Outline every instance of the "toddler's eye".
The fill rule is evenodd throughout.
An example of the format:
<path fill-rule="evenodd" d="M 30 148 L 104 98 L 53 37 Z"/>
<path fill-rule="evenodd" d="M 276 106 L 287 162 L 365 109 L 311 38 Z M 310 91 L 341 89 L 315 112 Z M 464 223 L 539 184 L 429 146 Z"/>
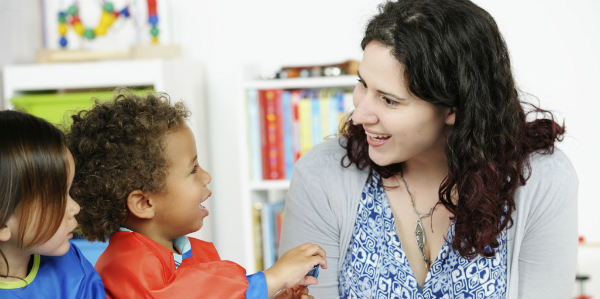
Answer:
<path fill-rule="evenodd" d="M 193 174 L 197 173 L 197 167 L 199 166 L 196 165 L 195 164 L 191 173 Z"/>

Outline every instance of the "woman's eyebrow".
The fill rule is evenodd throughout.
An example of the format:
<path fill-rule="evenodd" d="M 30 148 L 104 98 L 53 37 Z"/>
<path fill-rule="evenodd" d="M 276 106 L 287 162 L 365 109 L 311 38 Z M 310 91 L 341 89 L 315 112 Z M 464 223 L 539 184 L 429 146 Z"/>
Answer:
<path fill-rule="evenodd" d="M 398 100 L 402 100 L 405 101 L 406 99 L 402 97 L 395 95 L 392 93 L 380 90 L 377 90 L 378 93 L 391 97 L 392 97 Z M 362 78 L 359 71 L 357 69 L 357 75 L 359 78 L 364 84 L 365 85 L 367 85 L 366 81 Z"/>

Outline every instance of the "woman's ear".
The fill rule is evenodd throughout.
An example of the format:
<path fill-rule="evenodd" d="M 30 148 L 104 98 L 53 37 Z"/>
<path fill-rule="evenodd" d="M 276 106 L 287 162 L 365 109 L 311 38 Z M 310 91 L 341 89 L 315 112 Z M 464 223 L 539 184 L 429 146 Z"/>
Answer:
<path fill-rule="evenodd" d="M 130 193 L 127 199 L 127 205 L 130 213 L 134 215 L 138 218 L 145 219 L 152 219 L 155 214 L 155 206 L 151 198 L 147 194 L 140 190 L 135 190 Z"/>
<path fill-rule="evenodd" d="M 445 123 L 448 125 L 454 125 L 455 121 L 455 118 L 456 114 L 454 110 L 455 109 L 447 109 L 446 112 L 446 116 Z"/>

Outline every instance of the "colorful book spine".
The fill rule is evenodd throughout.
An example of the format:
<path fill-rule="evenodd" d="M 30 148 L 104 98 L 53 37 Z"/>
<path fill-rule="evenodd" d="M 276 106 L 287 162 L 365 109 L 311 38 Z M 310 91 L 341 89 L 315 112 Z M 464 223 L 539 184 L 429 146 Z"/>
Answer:
<path fill-rule="evenodd" d="M 246 92 L 247 97 L 248 129 L 248 137 L 250 168 L 250 178 L 255 181 L 263 179 L 262 166 L 261 132 L 261 126 L 258 91 L 253 89 Z"/>
<path fill-rule="evenodd" d="M 311 106 L 312 106 L 309 91 L 303 90 L 301 93 L 301 99 L 298 107 L 300 131 L 301 155 L 305 154 L 312 146 L 313 144 L 311 120 L 312 111 Z"/>
<path fill-rule="evenodd" d="M 328 135 L 335 137 L 339 133 L 340 123 L 340 112 L 339 95 L 342 94 L 341 90 L 332 90 L 329 94 L 328 100 L 329 112 L 327 119 L 329 123 L 328 127 L 329 129 Z"/>
<path fill-rule="evenodd" d="M 340 130 L 342 129 L 345 124 L 346 121 L 348 116 L 354 111 L 353 98 L 353 94 L 350 92 L 340 92 L 339 99 L 339 108 L 340 114 L 339 118 Z"/>
<path fill-rule="evenodd" d="M 279 106 L 281 102 L 281 90 L 269 90 L 265 92 L 265 121 L 267 148 L 267 170 L 265 179 L 270 180 L 283 179 L 283 151 L 281 112 Z"/>
<path fill-rule="evenodd" d="M 261 216 L 263 205 L 262 203 L 255 203 L 253 206 L 253 221 L 254 243 L 255 261 L 256 271 L 260 271 L 264 270 L 263 253 L 262 227 L 261 220 Z"/>
<path fill-rule="evenodd" d="M 271 245 L 274 244 L 273 224 L 272 213 L 272 205 L 268 204 L 263 204 L 261 211 L 262 241 L 263 257 L 263 269 L 267 269 L 271 267 L 275 262 L 277 253 L 274 250 L 274 246 Z"/>
<path fill-rule="evenodd" d="M 290 179 L 292 175 L 294 163 L 313 146 L 327 139 L 336 137 L 344 124 L 349 111 L 353 111 L 352 100 L 352 93 L 340 88 L 330 89 L 270 90 L 247 90 L 248 123 L 250 174 L 252 180 L 267 180 Z"/>
<path fill-rule="evenodd" d="M 272 211 L 271 216 L 273 219 L 273 224 L 272 231 L 274 235 L 273 240 L 274 241 L 272 245 L 277 259 L 278 255 L 280 240 L 282 224 L 283 219 L 283 215 L 285 207 L 285 200 L 271 205 L 273 206 L 271 208 Z"/>
<path fill-rule="evenodd" d="M 312 137 L 312 146 L 316 145 L 323 141 L 322 126 L 322 121 L 319 96 L 319 90 L 313 90 L 310 92 L 311 106 L 311 115 Z"/>
<path fill-rule="evenodd" d="M 276 123 L 277 153 L 277 165 L 276 167 L 277 171 L 277 175 L 275 179 L 285 179 L 285 162 L 284 139 L 284 128 L 283 117 L 282 96 L 283 90 L 274 90 L 276 110 Z"/>
<path fill-rule="evenodd" d="M 282 105 L 283 127 L 283 145 L 285 176 L 286 179 L 290 179 L 291 177 L 295 160 L 294 157 L 294 151 L 293 138 L 294 138 L 292 126 L 293 122 L 293 114 L 291 96 L 291 91 L 283 91 L 281 99 Z"/>
<path fill-rule="evenodd" d="M 268 136 L 267 131 L 266 103 L 266 95 L 267 91 L 263 90 L 259 90 L 259 109 L 260 125 L 261 141 L 262 179 L 265 180 L 269 178 L 269 162 L 267 136 Z"/>
<path fill-rule="evenodd" d="M 328 98 L 330 93 L 330 89 L 321 89 L 318 93 L 320 107 L 321 121 L 321 132 L 322 140 L 328 138 L 330 134 L 329 133 L 329 123 L 328 119 L 329 115 L 329 111 Z"/>
<path fill-rule="evenodd" d="M 300 91 L 298 90 L 292 90 L 291 93 L 291 106 L 293 118 L 292 125 L 292 133 L 293 153 L 294 163 L 300 158 L 301 154 L 300 128 L 299 115 L 299 109 L 298 109 L 301 98 Z"/>

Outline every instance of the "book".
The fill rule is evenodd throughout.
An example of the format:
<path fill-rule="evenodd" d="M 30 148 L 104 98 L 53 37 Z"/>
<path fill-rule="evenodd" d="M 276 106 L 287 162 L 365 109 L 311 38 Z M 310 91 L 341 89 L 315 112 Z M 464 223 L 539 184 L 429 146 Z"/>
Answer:
<path fill-rule="evenodd" d="M 262 231 L 261 216 L 263 204 L 261 203 L 255 203 L 253 206 L 253 222 L 254 244 L 255 260 L 256 272 L 264 270 L 263 266 L 264 264 L 263 260 Z"/>
<path fill-rule="evenodd" d="M 261 147 L 261 157 L 262 179 L 265 180 L 269 178 L 269 166 L 268 147 L 267 138 L 266 101 L 266 90 L 260 90 L 258 94 L 259 96 L 259 115 L 260 125 Z"/>
<path fill-rule="evenodd" d="M 278 252 L 281 229 L 285 204 L 285 201 L 274 203 L 262 203 L 261 217 L 262 235 L 263 269 L 267 269 L 273 265 L 278 259 Z"/>
<path fill-rule="evenodd" d="M 301 90 L 301 99 L 298 106 L 299 121 L 300 127 L 300 138 L 301 150 L 300 155 L 302 155 L 308 151 L 313 145 L 311 117 L 312 113 L 312 106 L 310 96 L 308 90 Z"/>
<path fill-rule="evenodd" d="M 281 110 L 281 90 L 266 90 L 264 94 L 265 136 L 266 134 L 266 156 L 264 152 L 262 157 L 266 157 L 267 161 L 266 166 L 263 162 L 263 166 L 267 167 L 266 173 L 263 169 L 264 180 L 277 180 L 283 178 L 283 146 L 282 133 Z"/>
<path fill-rule="evenodd" d="M 271 216 L 273 221 L 272 224 L 273 242 L 272 244 L 275 255 L 275 261 L 277 261 L 279 255 L 278 255 L 282 226 L 283 222 L 283 218 L 285 206 L 285 201 L 283 200 L 273 204 L 271 204 Z"/>
<path fill-rule="evenodd" d="M 318 93 L 319 103 L 320 107 L 321 121 L 321 127 L 322 133 L 321 131 L 322 140 L 326 138 L 330 135 L 329 132 L 330 131 L 328 117 L 329 119 L 329 94 L 331 93 L 331 89 L 321 89 Z"/>
<path fill-rule="evenodd" d="M 250 169 L 250 178 L 255 181 L 263 179 L 262 166 L 261 130 L 261 126 L 259 106 L 258 91 L 254 89 L 246 91 L 247 101 L 247 110 L 248 120 L 247 118 L 248 126 L 248 137 Z"/>
<path fill-rule="evenodd" d="M 311 117 L 312 139 L 312 146 L 319 144 L 323 140 L 322 123 L 321 112 L 321 108 L 319 96 L 319 90 L 311 90 L 309 94 L 310 94 L 311 108 Z"/>
<path fill-rule="evenodd" d="M 293 119 L 292 124 L 292 133 L 293 153 L 294 163 L 300 158 L 301 152 L 300 132 L 300 128 L 298 108 L 299 103 L 301 99 L 300 90 L 292 90 L 291 93 L 291 106 Z"/>
<path fill-rule="evenodd" d="M 293 115 L 291 96 L 291 91 L 284 91 L 281 98 L 282 108 L 283 130 L 283 143 L 284 165 L 284 178 L 290 179 L 292 174 L 294 162 L 295 162 L 294 155 L 294 149 L 293 140 L 294 136 L 292 131 Z"/>

